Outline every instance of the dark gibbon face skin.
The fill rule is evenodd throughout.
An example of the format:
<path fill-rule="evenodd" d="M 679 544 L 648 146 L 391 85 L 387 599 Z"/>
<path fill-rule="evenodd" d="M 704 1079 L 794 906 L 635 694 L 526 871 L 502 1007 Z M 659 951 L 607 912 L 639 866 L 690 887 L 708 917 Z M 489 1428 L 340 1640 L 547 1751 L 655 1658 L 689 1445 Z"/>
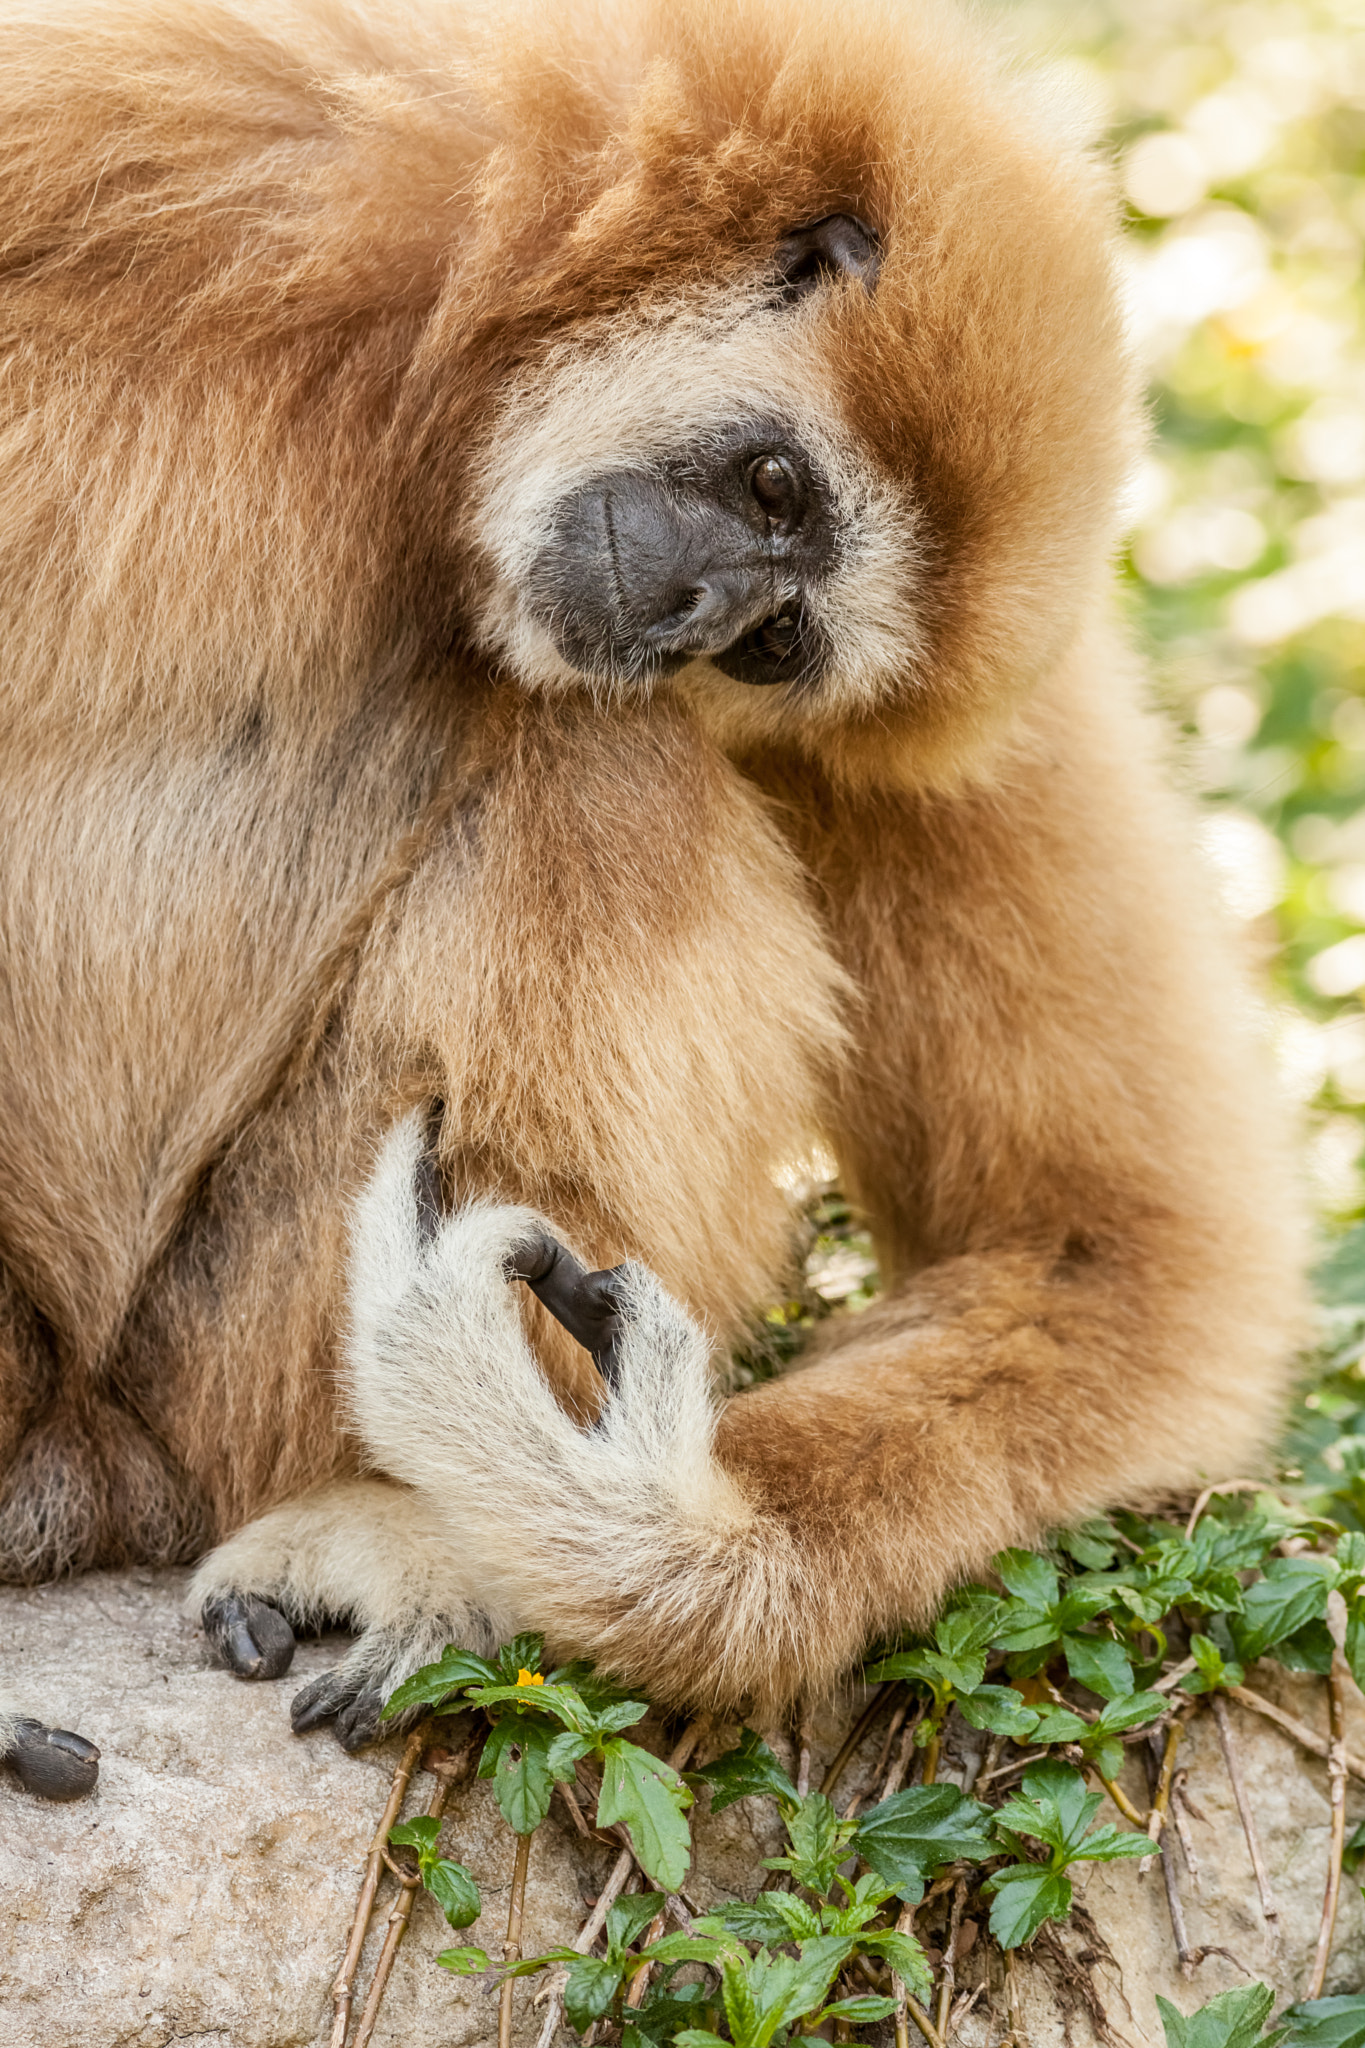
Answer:
<path fill-rule="evenodd" d="M 550 542 L 531 566 L 530 603 L 570 665 L 588 674 L 669 676 L 700 656 L 736 679 L 759 686 L 814 681 L 824 665 L 824 640 L 806 605 L 811 586 L 829 573 L 838 541 L 828 491 L 791 427 L 773 419 L 741 422 L 710 446 L 597 478 L 560 502 Z"/>
<path fill-rule="evenodd" d="M 549 536 L 525 578 L 528 608 L 552 639 L 565 662 L 585 675 L 652 680 L 673 674 L 702 657 L 730 678 L 756 687 L 815 684 L 826 666 L 830 648 L 809 599 L 835 565 L 840 541 L 836 505 L 819 463 L 790 419 L 777 415 L 736 419 L 678 450 L 594 477 L 559 500 Z M 833 214 L 791 231 L 777 244 L 774 304 L 792 306 L 843 275 L 874 291 L 882 255 L 875 231 L 849 215 Z"/>

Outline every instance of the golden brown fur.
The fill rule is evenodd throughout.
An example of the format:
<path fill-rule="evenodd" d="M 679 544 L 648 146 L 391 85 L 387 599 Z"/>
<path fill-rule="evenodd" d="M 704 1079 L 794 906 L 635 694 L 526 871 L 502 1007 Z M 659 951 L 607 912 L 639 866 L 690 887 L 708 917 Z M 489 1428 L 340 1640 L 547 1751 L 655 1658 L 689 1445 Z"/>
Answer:
<path fill-rule="evenodd" d="M 336 1398 L 350 1209 L 384 1135 L 407 1109 L 439 1099 L 449 1187 L 535 1208 L 599 1262 L 636 1257 L 723 1343 L 782 1280 L 791 1236 L 778 1170 L 817 1139 L 829 1143 L 877 1228 L 891 1287 L 804 1372 L 731 1401 L 715 1436 L 734 1544 L 648 1553 L 687 1599 L 609 1586 L 572 1545 L 518 1601 L 557 1638 L 674 1696 L 780 1694 L 834 1677 L 875 1629 L 924 1615 L 950 1581 L 1071 1514 L 1244 1466 L 1272 1431 L 1299 1310 L 1295 1207 L 1236 972 L 1200 904 L 1183 809 L 1166 795 L 1129 666 L 1101 618 L 1116 489 L 1135 440 L 1102 172 L 956 17 L 934 8 L 741 0 L 614 12 L 526 7 L 484 28 L 436 5 L 6 5 L 0 18 L 0 817 L 0 1577 L 183 1556 L 366 1461 Z M 583 378 L 616 347 L 645 419 L 679 356 L 743 316 L 774 243 L 795 222 L 843 208 L 879 225 L 887 252 L 876 295 L 834 287 L 764 362 L 852 448 L 871 497 L 865 594 L 915 618 L 898 665 L 861 643 L 826 700 L 750 689 L 699 663 L 651 693 L 516 673 L 493 530 L 535 419 L 586 416 Z M 596 1402 L 587 1363 L 542 1319 L 540 1353 L 580 1414 Z"/>

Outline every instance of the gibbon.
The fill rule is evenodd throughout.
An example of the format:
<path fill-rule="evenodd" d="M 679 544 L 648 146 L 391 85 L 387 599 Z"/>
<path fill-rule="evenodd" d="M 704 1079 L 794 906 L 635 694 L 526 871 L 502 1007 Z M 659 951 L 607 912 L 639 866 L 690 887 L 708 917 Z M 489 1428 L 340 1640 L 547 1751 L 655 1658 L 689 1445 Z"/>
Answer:
<path fill-rule="evenodd" d="M 0 1577 L 24 1584 L 94 1566 L 188 1561 L 216 1655 L 244 1679 L 282 1675 L 298 1628 L 340 1617 L 355 1647 L 295 1701 L 294 1724 L 370 1741 L 385 1693 L 443 1646 L 528 1627 L 668 1702 L 771 1711 L 835 1683 L 872 1637 L 925 1621 L 948 1586 L 1071 1518 L 1247 1469 L 1271 1439 L 1301 1314 L 1301 1235 L 1288 1152 L 1239 969 L 1217 925 L 1108 594 L 1120 495 L 1142 424 L 1121 316 L 1111 186 L 1063 95 L 1001 62 L 972 23 L 933 0 L 622 0 L 619 6 L 545 0 L 5 0 L 0 35 L 0 232 L 4 239 L 0 633 Z M 722 1400 L 710 1373 L 790 1272 L 793 1165 L 822 1147 L 873 1224 L 887 1286 L 875 1306 L 831 1321 L 799 1369 Z M 33 1789 L 72 1796 L 94 1781 L 95 1747 L 12 1695 L 0 1745 Z"/>

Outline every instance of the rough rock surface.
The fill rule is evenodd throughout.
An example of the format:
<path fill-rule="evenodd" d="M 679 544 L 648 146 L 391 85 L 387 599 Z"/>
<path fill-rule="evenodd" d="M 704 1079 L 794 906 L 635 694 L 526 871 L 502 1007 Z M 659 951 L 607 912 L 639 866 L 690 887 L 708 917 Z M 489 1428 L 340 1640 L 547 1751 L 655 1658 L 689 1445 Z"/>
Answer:
<path fill-rule="evenodd" d="M 397 1745 L 348 1759 L 324 1730 L 299 1741 L 288 1730 L 291 1691 L 335 1656 L 335 1644 L 304 1643 L 284 1684 L 248 1687 L 207 1666 L 202 1636 L 180 1611 L 181 1576 L 137 1573 L 30 1591 L 0 1588 L 0 1663 L 34 1710 L 89 1735 L 103 1747 L 100 1785 L 93 1799 L 61 1808 L 36 1802 L 0 1771 L 0 2048 L 314 2048 L 328 2039 L 331 1982 L 345 1943 L 365 1854 L 386 1795 Z M 1180 1870 L 1191 1945 L 1224 1947 L 1286 1998 L 1300 1993 L 1317 1934 L 1328 1843 L 1326 1769 L 1266 1723 L 1234 1707 L 1232 1713 L 1280 1911 L 1278 1935 L 1268 1936 L 1214 1727 L 1206 1714 L 1194 1719 L 1180 1753 L 1194 1802 L 1206 1818 L 1192 1822 L 1200 1886 Z M 1176 1966 L 1161 1872 L 1094 1866 L 1079 1891 L 1091 1922 L 1066 1929 L 1059 1951 L 1020 1964 L 1022 2008 L 1032 2048 L 1095 2040 L 1095 2012 L 1136 2048 L 1162 2039 L 1152 1997 L 1159 1990 L 1185 2010 L 1242 1979 L 1234 1964 L 1212 1955 L 1188 1982 Z M 454 1794 L 443 1841 L 479 1878 L 488 1907 L 483 1924 L 453 1938 L 430 1899 L 420 1896 L 375 2035 L 377 2048 L 462 2048 L 496 2038 L 493 2001 L 433 1963 L 452 1939 L 499 1948 L 514 1846 L 483 1783 Z M 534 1847 L 528 1898 L 527 1946 L 570 1940 L 612 1860 L 610 1850 L 577 1837 L 557 1802 Z M 749 1801 L 697 1826 L 698 1860 L 687 1890 L 699 1904 L 753 1889 L 759 1859 L 775 1849 L 767 1803 Z M 1328 1990 L 1365 1988 L 1365 1911 L 1354 1883 L 1346 1885 Z M 1316 1728 L 1326 1722 L 1320 1683 L 1258 1669 L 1254 1682 Z M 964 2048 L 997 2042 L 1007 2025 L 999 1978 L 959 2028 Z M 840 1786 L 841 1801 L 870 1776 L 881 1731 L 876 1729 Z M 391 1891 L 387 1879 L 358 1982 L 367 1985 Z M 534 2041 L 540 2020 L 519 1989 L 517 2042 Z M 848 1709 L 816 1733 L 817 1758 L 832 1750 Z M 962 1957 L 959 1983 L 976 1984 L 982 1943 Z M 1365 1753 L 1365 1709 L 1357 1701 L 1350 1746 Z M 424 1806 L 431 1780 L 418 1778 L 407 1811 Z M 1351 1786 L 1351 1820 L 1365 1807 L 1365 1787 Z M 1141 1798 L 1136 1760 L 1125 1782 Z"/>

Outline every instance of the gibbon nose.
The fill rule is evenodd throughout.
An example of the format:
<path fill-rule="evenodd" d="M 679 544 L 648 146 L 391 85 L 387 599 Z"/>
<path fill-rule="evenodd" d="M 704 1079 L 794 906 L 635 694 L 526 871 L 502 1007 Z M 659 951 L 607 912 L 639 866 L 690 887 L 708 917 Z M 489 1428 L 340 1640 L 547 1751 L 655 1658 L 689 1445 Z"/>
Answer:
<path fill-rule="evenodd" d="M 664 652 L 697 656 L 724 652 L 774 610 L 774 564 L 760 560 L 757 564 L 721 568 L 713 565 L 679 593 L 674 587 L 657 594 L 657 617 L 642 625 L 641 642 Z"/>
<path fill-rule="evenodd" d="M 765 535 L 739 513 L 704 496 L 680 497 L 653 475 L 626 475 L 601 485 L 597 509 L 602 528 L 606 589 L 601 594 L 613 612 L 615 631 L 658 653 L 694 656 L 721 652 L 750 630 L 771 608 L 779 565 Z"/>

